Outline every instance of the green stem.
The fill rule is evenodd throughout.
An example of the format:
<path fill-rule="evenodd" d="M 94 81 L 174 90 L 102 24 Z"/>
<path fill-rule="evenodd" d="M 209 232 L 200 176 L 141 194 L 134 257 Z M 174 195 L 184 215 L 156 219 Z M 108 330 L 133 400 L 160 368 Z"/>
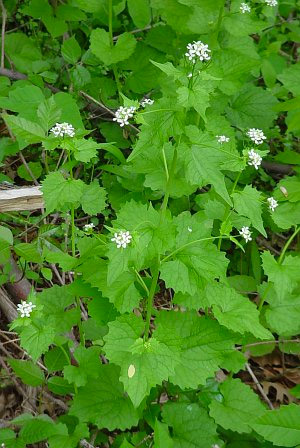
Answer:
<path fill-rule="evenodd" d="M 300 225 L 294 232 L 291 236 L 287 241 L 284 247 L 278 260 L 278 264 L 280 265 L 283 263 L 285 256 L 285 254 L 286 252 L 293 240 L 297 235 L 300 231 Z M 267 297 L 267 295 L 272 285 L 273 284 L 269 282 L 267 288 L 266 286 L 265 292 L 262 294 L 258 308 L 260 312 L 262 308 L 265 301 Z"/>
<path fill-rule="evenodd" d="M 71 208 L 71 245 L 72 255 L 75 259 L 76 253 L 76 245 L 75 236 L 76 232 L 75 219 L 75 212 L 74 205 L 72 205 Z M 81 318 L 80 297 L 75 296 L 75 298 L 77 309 L 78 307 L 79 313 L 79 317 L 78 326 L 80 337 L 80 344 L 83 345 L 85 344 L 85 339 L 82 324 Z M 68 158 L 70 165 L 70 176 L 72 180 L 74 178 L 73 173 L 71 155 L 69 150 L 68 152 Z M 74 279 L 76 279 L 76 274 L 74 274 Z"/>
<path fill-rule="evenodd" d="M 174 152 L 170 170 L 168 174 L 167 184 L 166 186 L 166 190 L 163 202 L 161 207 L 162 213 L 162 215 L 164 215 L 166 211 L 170 194 L 170 190 L 172 182 L 176 167 L 178 153 L 177 148 L 177 144 L 174 148 Z M 181 142 L 179 141 L 178 145 Z"/>
<path fill-rule="evenodd" d="M 227 222 L 231 212 L 231 207 L 228 205 L 227 205 L 225 210 L 223 218 L 221 223 L 221 227 L 219 228 L 222 228 L 222 225 Z M 231 192 L 231 197 L 235 191 L 237 185 L 239 180 L 242 173 L 242 171 L 240 171 L 236 177 Z M 220 251 L 221 247 L 222 240 L 221 238 L 218 242 L 218 248 Z"/>
<path fill-rule="evenodd" d="M 159 262 L 157 262 L 152 274 L 152 280 L 148 297 L 147 302 L 147 309 L 145 326 L 144 339 L 145 343 L 149 338 L 150 323 L 152 312 L 153 304 L 153 300 L 158 280 L 159 276 Z"/>
<path fill-rule="evenodd" d="M 149 290 L 143 279 L 137 270 L 135 268 L 135 273 L 140 284 L 148 295 L 149 295 Z"/>
<path fill-rule="evenodd" d="M 110 46 L 113 47 L 113 28 L 112 24 L 113 12 L 113 0 L 108 0 L 108 14 L 109 28 Z"/>
<path fill-rule="evenodd" d="M 293 240 L 300 231 L 300 225 L 294 232 L 288 240 L 285 245 L 282 251 L 278 261 L 279 264 L 283 264 L 282 263 L 285 257 L 285 254 L 286 252 Z"/>
<path fill-rule="evenodd" d="M 269 283 L 268 284 L 264 292 L 261 296 L 258 308 L 258 309 L 260 312 L 262 308 L 267 296 L 272 285 L 273 284 Z"/>

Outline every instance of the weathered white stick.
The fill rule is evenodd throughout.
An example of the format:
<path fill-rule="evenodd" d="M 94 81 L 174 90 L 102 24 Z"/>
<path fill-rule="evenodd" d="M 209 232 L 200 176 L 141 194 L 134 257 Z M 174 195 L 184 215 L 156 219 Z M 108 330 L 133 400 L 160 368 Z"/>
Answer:
<path fill-rule="evenodd" d="M 39 209 L 44 207 L 44 203 L 41 190 L 39 186 L 32 187 L 27 187 L 15 189 L 14 188 L 4 189 L 0 189 L 0 212 L 13 211 L 34 210 Z"/>

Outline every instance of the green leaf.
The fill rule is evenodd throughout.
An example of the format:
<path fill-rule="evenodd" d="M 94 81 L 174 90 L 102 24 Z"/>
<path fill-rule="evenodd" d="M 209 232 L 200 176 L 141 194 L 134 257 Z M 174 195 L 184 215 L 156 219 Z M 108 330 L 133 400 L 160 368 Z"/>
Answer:
<path fill-rule="evenodd" d="M 83 193 L 84 187 L 83 181 L 74 179 L 65 179 L 60 172 L 53 172 L 48 174 L 45 179 L 42 183 L 42 190 L 44 199 L 46 206 L 47 213 L 50 213 L 54 210 L 63 210 L 69 205 L 74 205 L 80 202 Z"/>
<path fill-rule="evenodd" d="M 81 198 L 81 202 L 82 208 L 86 214 L 91 215 L 96 215 L 102 212 L 106 207 L 106 192 L 104 188 L 100 187 L 98 181 L 96 180 L 90 184 L 84 186 L 83 194 Z"/>
<path fill-rule="evenodd" d="M 73 125 L 76 131 L 79 129 L 84 129 L 84 128 L 79 109 L 75 100 L 70 94 L 63 92 L 59 92 L 54 95 L 54 99 L 57 106 L 61 111 L 61 115 L 60 120 L 62 122 L 67 122 Z"/>
<path fill-rule="evenodd" d="M 243 334 L 247 332 L 252 334 L 259 339 L 266 339 L 268 340 L 273 338 L 272 334 L 260 324 L 259 317 L 259 312 L 255 304 L 249 301 L 249 299 L 239 294 L 233 289 L 220 284 L 214 284 L 210 283 L 206 289 L 206 298 L 208 307 L 212 307 L 213 313 L 220 324 L 233 331 Z"/>
<path fill-rule="evenodd" d="M 13 235 L 10 229 L 6 227 L 2 226 L 0 226 L 0 240 L 1 244 L 4 243 L 5 243 L 5 245 L 9 246 L 13 245 Z"/>
<path fill-rule="evenodd" d="M 209 107 L 210 103 L 210 94 L 209 96 L 210 90 L 200 85 L 196 85 L 191 89 L 185 86 L 180 87 L 177 89 L 178 101 L 179 104 L 188 109 L 192 107 L 196 110 L 204 121 L 206 121 L 205 111 Z"/>
<path fill-rule="evenodd" d="M 201 133 L 192 126 L 187 127 L 187 132 L 192 144 L 190 151 L 187 155 L 187 177 L 188 181 L 197 186 L 202 187 L 208 184 L 213 185 L 216 191 L 227 203 L 231 205 L 231 201 L 226 188 L 224 175 L 221 171 L 222 167 L 222 163 L 227 159 L 225 154 L 217 150 L 219 149 L 219 145 L 215 137 L 211 137 L 206 133 Z"/>
<path fill-rule="evenodd" d="M 124 430 L 138 424 L 138 414 L 128 397 L 125 396 L 122 384 L 119 381 L 119 377 L 120 371 L 118 367 L 112 364 L 99 366 L 98 378 L 94 380 L 90 380 L 88 384 L 78 390 L 78 393 L 73 400 L 69 414 L 76 416 L 80 421 L 95 424 L 99 429 L 106 428 L 111 431 L 117 429 Z"/>
<path fill-rule="evenodd" d="M 273 286 L 266 295 L 266 300 L 269 305 L 264 307 L 265 317 L 267 324 L 273 331 L 282 336 L 287 336 L 288 338 L 293 335 L 298 335 L 300 330 L 300 297 L 297 293 L 294 295 L 288 293 L 279 298 Z M 264 294 L 263 290 L 261 294 Z"/>
<path fill-rule="evenodd" d="M 148 0 L 127 0 L 127 4 L 129 13 L 135 25 L 140 28 L 143 28 L 150 23 L 151 19 L 150 7 L 149 2 Z"/>
<path fill-rule="evenodd" d="M 41 142 L 45 135 L 43 128 L 38 124 L 18 116 L 10 115 L 6 114 L 2 114 L 2 117 L 7 125 L 15 136 L 18 141 L 20 150 L 31 144 L 37 143 Z"/>
<path fill-rule="evenodd" d="M 170 381 L 182 388 L 196 388 L 201 384 L 205 384 L 208 377 L 213 377 L 226 358 L 236 352 L 233 347 L 236 336 L 220 325 L 215 321 L 205 317 L 199 317 L 195 311 L 181 313 L 161 311 L 156 319 L 156 329 L 153 334 L 156 339 L 170 348 L 179 351 L 180 361 L 175 367 L 175 374 L 170 377 Z"/>
<path fill-rule="evenodd" d="M 36 120 L 36 113 L 39 106 L 45 99 L 42 91 L 39 87 L 32 85 L 28 85 L 24 86 L 18 86 L 14 89 L 9 91 L 9 95 L 8 98 L 4 98 L 0 97 L 0 106 L 6 109 L 14 112 L 18 112 L 22 118 L 32 121 L 32 122 Z"/>
<path fill-rule="evenodd" d="M 35 387 L 39 386 L 43 384 L 45 379 L 43 371 L 35 364 L 31 361 L 13 359 L 9 359 L 8 361 L 10 365 L 13 369 L 15 374 L 21 379 L 23 383 L 31 386 Z"/>
<path fill-rule="evenodd" d="M 26 444 L 30 444 L 42 441 L 56 434 L 67 435 L 68 433 L 66 425 L 61 423 L 56 424 L 46 415 L 41 415 L 34 418 L 26 419 L 28 420 L 21 423 L 21 421 L 16 422 L 16 424 L 20 424 L 22 427 L 20 431 L 20 437 L 24 440 Z"/>
<path fill-rule="evenodd" d="M 126 249 L 118 249 L 115 244 L 111 241 L 108 255 L 109 261 L 107 282 L 109 286 L 121 276 L 125 270 L 126 272 L 129 261 L 133 263 L 138 270 L 147 265 L 159 254 L 164 253 L 170 246 L 173 242 L 172 238 L 174 230 L 169 214 L 166 214 L 164 220 L 161 220 L 161 214 L 153 208 L 152 204 L 148 205 L 130 201 L 125 204 L 120 210 L 117 216 L 117 220 L 113 222 L 114 229 L 130 231 L 137 243 L 136 245 L 133 240 Z"/>
<path fill-rule="evenodd" d="M 221 402 L 215 400 L 210 403 L 210 416 L 213 417 L 216 422 L 225 429 L 229 429 L 241 433 L 250 433 L 252 430 L 251 422 L 256 418 L 264 414 L 265 409 L 258 397 L 252 390 L 250 387 L 242 383 L 240 379 L 235 379 L 229 378 L 220 385 L 220 391 L 223 397 Z"/>
<path fill-rule="evenodd" d="M 64 366 L 68 364 L 68 360 L 66 359 L 66 355 L 63 350 L 63 349 L 57 346 L 51 349 L 46 353 L 44 357 L 44 361 L 45 365 L 50 373 L 51 373 L 62 370 Z"/>
<path fill-rule="evenodd" d="M 105 352 L 110 361 L 120 366 L 121 370 L 120 379 L 124 385 L 125 390 L 131 399 L 135 407 L 138 407 L 142 401 L 149 393 L 152 387 L 161 383 L 174 373 L 174 366 L 179 360 L 176 350 L 172 350 L 154 337 L 145 342 L 140 336 L 144 328 L 144 324 L 141 318 L 138 318 L 134 315 L 125 315 L 119 317 L 114 321 L 109 323 L 109 332 L 104 338 L 105 342 Z"/>
<path fill-rule="evenodd" d="M 16 254 L 22 257 L 27 261 L 33 262 L 36 263 L 41 263 L 42 259 L 41 255 L 38 250 L 36 245 L 32 243 L 21 243 L 14 245 L 14 250 Z"/>
<path fill-rule="evenodd" d="M 37 111 L 37 115 L 40 121 L 41 126 L 43 127 L 46 132 L 57 122 L 59 121 L 61 114 L 61 109 L 58 108 L 55 101 L 53 96 L 49 97 L 51 98 L 46 99 L 41 103 L 40 103 L 38 108 Z"/>
<path fill-rule="evenodd" d="M 42 166 L 40 162 L 29 162 L 28 165 L 36 180 L 37 179 L 41 176 L 43 170 Z M 17 173 L 19 177 L 26 180 L 30 182 L 34 181 L 33 180 L 32 176 L 30 175 L 24 165 L 20 165 L 17 170 Z"/>
<path fill-rule="evenodd" d="M 72 327 L 72 326 L 77 324 L 79 317 L 79 312 L 78 308 L 69 308 L 69 306 L 75 302 L 73 291 L 71 285 L 64 286 L 60 287 L 56 285 L 51 288 L 44 289 L 43 292 L 37 295 L 37 302 L 43 306 L 43 316 L 47 318 L 48 325 L 53 327 L 59 335 L 68 332 Z"/>
<path fill-rule="evenodd" d="M 287 406 L 282 405 L 279 409 L 265 411 L 264 415 L 261 416 L 251 425 L 255 431 L 267 440 L 276 445 L 284 447 L 293 447 L 299 443 L 300 439 L 300 407 L 294 403 Z"/>
<path fill-rule="evenodd" d="M 211 229 L 211 221 L 206 218 L 202 212 L 198 213 L 191 216 L 189 212 L 184 212 L 177 217 L 173 221 L 176 226 L 177 235 L 173 249 L 175 260 L 163 262 L 161 268 L 161 278 L 166 282 L 166 286 L 172 288 L 177 292 L 187 293 L 193 295 L 204 289 L 209 280 L 217 279 L 225 279 L 226 275 L 227 261 L 223 253 L 217 250 L 216 246 L 210 241 Z"/>
<path fill-rule="evenodd" d="M 131 56 L 134 51 L 136 44 L 135 38 L 129 33 L 123 33 L 118 39 L 115 45 L 111 46 L 110 43 L 109 33 L 103 29 L 97 28 L 92 31 L 90 39 L 91 45 L 91 50 L 105 65 L 109 65 L 114 64 L 127 59 Z"/>
<path fill-rule="evenodd" d="M 79 345 L 74 352 L 74 356 L 79 364 L 78 368 L 72 365 L 66 365 L 63 370 L 65 379 L 69 380 L 69 383 L 74 383 L 78 387 L 83 386 L 92 378 L 96 379 L 98 375 L 99 371 L 99 367 L 101 363 L 99 356 L 100 351 L 100 347 L 95 347 L 97 346 L 86 348 Z"/>
<path fill-rule="evenodd" d="M 273 107 L 277 104 L 278 100 L 268 91 L 264 90 L 261 88 L 248 85 L 238 92 L 232 100 L 230 108 L 227 109 L 227 116 L 233 125 L 242 128 L 249 128 L 253 127 L 261 129 L 266 129 L 270 127 L 277 114 L 273 111 Z"/>
<path fill-rule="evenodd" d="M 80 59 L 81 55 L 81 49 L 75 37 L 73 35 L 71 38 L 64 41 L 62 45 L 61 50 L 62 55 L 66 62 L 70 64 L 74 64 Z"/>
<path fill-rule="evenodd" d="M 72 139 L 63 143 L 63 147 L 68 150 L 73 152 L 76 160 L 84 162 L 89 162 L 93 158 L 97 156 L 97 149 L 99 149 L 102 144 L 97 143 L 92 139 L 84 139 L 72 138 Z"/>
<path fill-rule="evenodd" d="M 248 217 L 251 221 L 252 225 L 261 233 L 267 238 L 267 235 L 263 226 L 263 223 L 261 215 L 262 213 L 262 209 L 261 205 L 262 199 L 261 193 L 259 192 L 253 187 L 247 184 L 244 189 L 244 190 L 236 192 L 231 196 L 233 196 L 234 206 L 236 210 L 240 215 Z"/>
<path fill-rule="evenodd" d="M 22 348 L 24 348 L 32 358 L 35 361 L 44 353 L 48 350 L 49 345 L 51 345 L 54 341 L 55 336 L 55 332 L 54 328 L 49 325 L 44 325 L 44 323 L 36 320 L 35 319 L 34 324 L 23 328 L 20 334 Z"/>
<path fill-rule="evenodd" d="M 69 383 L 68 381 L 63 378 L 59 376 L 54 376 L 48 379 L 47 386 L 51 392 L 55 394 L 64 396 L 69 394 L 73 394 L 74 392 L 74 386 L 70 384 Z"/>
<path fill-rule="evenodd" d="M 299 62 L 291 65 L 287 68 L 281 73 L 278 76 L 279 81 L 283 83 L 284 87 L 294 94 L 294 96 L 299 96 L 300 94 L 299 82 L 300 76 L 300 66 Z"/>
<path fill-rule="evenodd" d="M 270 252 L 266 251 L 261 254 L 264 272 L 268 276 L 268 280 L 274 283 L 274 287 L 280 300 L 284 299 L 285 295 L 292 292 L 299 280 L 298 276 L 300 267 L 300 257 L 296 257 L 289 255 L 285 257 L 284 261 L 280 264 L 276 261 L 273 255 L 272 256 Z"/>
<path fill-rule="evenodd" d="M 88 84 L 91 82 L 91 77 L 90 73 L 88 69 L 81 65 L 77 64 L 70 72 L 72 81 L 73 81 L 75 88 L 79 89 Z"/>
<path fill-rule="evenodd" d="M 168 426 L 165 424 L 156 419 L 155 421 L 154 432 L 154 448 L 158 448 L 162 447 L 167 448 L 172 448 L 174 447 L 174 443 L 169 433 Z"/>
<path fill-rule="evenodd" d="M 218 436 L 216 431 L 217 427 L 213 421 L 208 415 L 205 409 L 201 408 L 197 403 L 172 403 L 170 402 L 164 405 L 162 413 L 163 418 L 167 425 L 172 427 L 173 431 L 173 444 L 174 448 L 206 448 L 214 446 L 215 443 L 219 442 Z"/>

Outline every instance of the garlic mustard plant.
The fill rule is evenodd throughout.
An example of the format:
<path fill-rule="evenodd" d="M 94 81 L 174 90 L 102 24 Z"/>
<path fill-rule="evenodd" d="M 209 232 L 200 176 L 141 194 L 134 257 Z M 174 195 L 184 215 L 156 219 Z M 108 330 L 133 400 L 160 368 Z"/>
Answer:
<path fill-rule="evenodd" d="M 251 9 L 249 5 L 243 2 L 242 2 L 240 6 L 240 10 L 242 14 L 249 13 L 251 12 Z"/>
<path fill-rule="evenodd" d="M 32 302 L 21 301 L 21 303 L 17 305 L 17 310 L 22 318 L 25 317 L 30 317 L 31 314 L 36 305 L 32 304 Z"/>
<path fill-rule="evenodd" d="M 113 121 L 116 121 L 122 127 L 129 124 L 129 119 L 133 118 L 136 108 L 135 106 L 125 107 L 121 106 L 115 113 L 115 118 L 114 116 Z"/>
<path fill-rule="evenodd" d="M 247 133 L 248 137 L 256 144 L 259 145 L 263 143 L 266 138 L 262 130 L 253 128 L 251 128 Z"/>
<path fill-rule="evenodd" d="M 201 41 L 192 41 L 194 42 L 188 44 L 187 47 L 187 51 L 185 54 L 189 61 L 191 61 L 194 65 L 198 59 L 202 62 L 208 61 L 212 58 L 211 57 L 209 53 L 211 53 L 211 50 L 209 49 L 207 44 L 205 44 Z"/>
<path fill-rule="evenodd" d="M 252 241 L 251 232 L 249 229 L 249 227 L 245 226 L 239 231 L 239 232 L 241 236 L 245 239 L 246 243 L 250 241 Z"/>
<path fill-rule="evenodd" d="M 271 197 L 267 199 L 269 205 L 269 209 L 273 212 L 274 212 L 278 205 L 277 199 L 276 201 L 273 197 Z"/>
<path fill-rule="evenodd" d="M 248 165 L 253 166 L 257 170 L 261 164 L 262 162 L 262 157 L 253 149 L 251 149 L 248 153 Z"/>
<path fill-rule="evenodd" d="M 224 143 L 228 143 L 230 140 L 230 138 L 225 136 L 226 135 L 219 135 L 221 136 L 216 136 L 218 143 L 222 144 Z"/>
<path fill-rule="evenodd" d="M 113 238 L 111 238 L 111 241 L 115 242 L 118 249 L 120 248 L 124 248 L 124 249 L 131 243 L 132 237 L 129 231 L 121 231 L 117 233 L 115 233 Z"/>
<path fill-rule="evenodd" d="M 75 136 L 75 132 L 74 127 L 70 124 L 65 122 L 63 123 L 56 123 L 56 125 L 55 126 L 51 128 L 50 132 L 56 137 L 65 137 L 63 136 L 73 137 Z"/>

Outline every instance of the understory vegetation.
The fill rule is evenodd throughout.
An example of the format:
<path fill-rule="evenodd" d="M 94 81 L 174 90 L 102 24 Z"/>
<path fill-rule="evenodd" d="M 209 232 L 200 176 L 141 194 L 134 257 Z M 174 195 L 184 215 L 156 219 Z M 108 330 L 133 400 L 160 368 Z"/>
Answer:
<path fill-rule="evenodd" d="M 300 447 L 300 153 L 299 148 L 300 126 L 299 0 L 48 0 L 0 0 L 2 15 L 0 86 L 1 129 L 0 152 L 0 399 L 0 444 L 1 448 L 110 448 L 245 448 Z M 23 203 L 6 210 L 1 201 L 5 192 L 23 192 L 23 186 L 42 193 L 43 204 L 33 207 Z"/>

